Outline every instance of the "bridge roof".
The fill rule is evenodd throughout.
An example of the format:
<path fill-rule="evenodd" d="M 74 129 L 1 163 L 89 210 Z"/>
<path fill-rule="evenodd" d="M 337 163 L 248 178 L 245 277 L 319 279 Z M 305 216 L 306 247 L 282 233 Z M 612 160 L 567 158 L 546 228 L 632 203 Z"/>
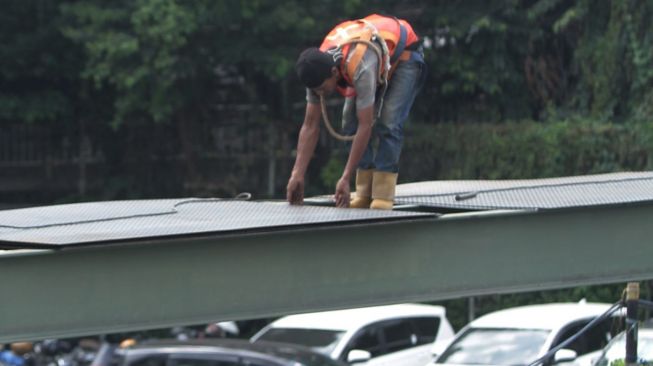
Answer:
<path fill-rule="evenodd" d="M 403 184 L 398 186 L 396 200 L 399 210 L 389 211 L 339 209 L 327 206 L 333 203 L 330 197 L 324 196 L 311 200 L 303 207 L 291 206 L 283 202 L 257 202 L 217 199 L 182 198 L 174 199 L 117 201 L 81 203 L 0 211 L 0 248 L 58 248 L 188 236 L 209 235 L 214 236 L 237 235 L 284 230 L 303 230 L 320 226 L 342 226 L 403 220 L 436 219 L 439 212 L 490 210 L 556 210 L 585 207 L 633 204 L 653 201 L 653 172 L 624 172 L 598 175 L 525 180 L 438 181 Z"/>
<path fill-rule="evenodd" d="M 0 211 L 0 248 L 60 248 L 74 246 L 169 238 L 184 236 L 209 235 L 213 236 L 237 235 L 284 230 L 299 230 L 321 226 L 339 226 L 423 218 L 434 218 L 435 214 L 414 212 L 340 209 L 332 207 L 310 206 L 291 206 L 284 202 L 252 202 L 231 200 L 190 198 L 186 199 L 141 200 L 81 203 Z"/>
<path fill-rule="evenodd" d="M 403 184 L 398 186 L 396 203 L 426 207 L 462 210 L 484 210 L 507 209 L 545 210 L 608 205 L 617 205 L 653 201 L 653 172 L 621 172 L 606 174 L 539 179 L 509 180 L 481 180 L 437 181 Z"/>
<path fill-rule="evenodd" d="M 653 214 L 649 173 L 626 173 L 615 175 L 512 182 L 456 182 L 440 182 L 398 187 L 398 200 L 429 197 L 437 199 L 435 203 L 407 201 L 395 212 L 341 209 L 322 206 L 291 207 L 285 203 L 208 200 L 164 200 L 103 202 L 0 211 L 0 246 L 16 248 L 39 247 L 47 250 L 0 250 L 0 275 L 5 295 L 0 303 L 0 342 L 76 336 L 228 320 L 254 318 L 365 306 L 438 300 L 462 297 L 651 279 L 653 274 L 650 218 Z M 577 201 L 564 200 L 560 197 L 585 197 Z M 459 202 L 458 211 L 446 208 Z M 495 201 L 480 202 L 487 196 Z M 68 245 L 75 249 L 57 250 Z"/>

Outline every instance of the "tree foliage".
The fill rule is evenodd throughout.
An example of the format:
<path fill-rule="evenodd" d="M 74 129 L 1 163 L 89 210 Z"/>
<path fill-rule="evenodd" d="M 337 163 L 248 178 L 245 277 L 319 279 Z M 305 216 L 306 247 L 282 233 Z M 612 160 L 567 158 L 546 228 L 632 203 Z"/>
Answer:
<path fill-rule="evenodd" d="M 487 151 L 482 157 L 510 153 L 499 136 L 519 135 L 524 148 L 534 143 L 543 144 L 532 162 L 561 163 L 541 156 L 558 156 L 570 146 L 582 147 L 572 139 L 569 145 L 547 145 L 548 141 L 584 127 L 583 121 L 612 124 L 649 123 L 653 98 L 652 37 L 647 29 L 653 15 L 653 6 L 649 1 L 533 0 L 407 0 L 337 1 L 305 2 L 293 0 L 270 2 L 257 0 L 227 1 L 137 0 L 133 1 L 67 0 L 56 3 L 41 0 L 11 1 L 4 4 L 0 35 L 0 120 L 4 123 L 47 123 L 61 125 L 61 130 L 89 137 L 116 166 L 116 175 L 127 160 L 177 156 L 184 161 L 183 181 L 201 180 L 206 170 L 200 165 L 210 138 L 201 126 L 231 123 L 239 118 L 230 108 L 247 108 L 247 120 L 284 133 L 284 137 L 261 141 L 261 147 L 276 155 L 289 156 L 301 120 L 304 91 L 294 75 L 293 64 L 302 48 L 318 45 L 326 32 L 338 22 L 376 12 L 393 14 L 410 21 L 422 38 L 430 71 L 427 82 L 411 114 L 411 121 L 431 132 L 463 134 Z M 459 152 L 461 168 L 450 176 L 481 177 L 526 177 L 586 172 L 590 161 L 568 167 L 548 166 L 506 172 L 500 161 L 471 160 Z M 333 162 L 312 173 L 314 178 L 328 180 L 340 166 Z M 589 145 L 602 143 L 594 127 L 582 131 L 592 137 L 578 139 Z M 478 133 L 478 123 L 491 125 L 489 138 Z M 450 128 L 461 123 L 471 127 L 458 131 Z M 164 145 L 149 136 L 166 136 Z M 423 152 L 428 160 L 436 153 L 432 150 Z M 320 144 L 327 155 L 332 148 Z"/>
<path fill-rule="evenodd" d="M 109 87 L 115 92 L 115 111 L 112 123 L 117 124 L 124 122 L 126 118 L 144 115 L 156 121 L 170 120 L 176 111 L 189 104 L 190 98 L 195 93 L 187 93 L 182 86 L 185 81 L 192 77 L 192 68 L 187 67 L 193 54 L 180 52 L 188 43 L 188 35 L 194 32 L 196 25 L 195 19 L 189 11 L 173 2 L 162 0 L 141 0 L 137 1 L 87 3 L 79 2 L 62 5 L 62 14 L 68 21 L 61 29 L 65 36 L 81 44 L 86 52 L 86 65 L 80 75 L 94 82 L 96 88 Z"/>
<path fill-rule="evenodd" d="M 78 68 L 82 61 L 81 55 L 70 41 L 57 32 L 57 17 L 58 13 L 56 4 L 48 1 L 8 1 L 3 4 L 3 10 L 0 14 L 0 122 L 17 122 L 34 123 L 39 122 L 64 123 L 73 119 L 76 97 L 78 90 Z"/>
<path fill-rule="evenodd" d="M 434 100 L 438 103 L 421 103 L 413 116 L 420 121 L 459 121 L 556 118 L 560 113 L 584 115 L 605 120 L 647 119 L 650 113 L 653 47 L 648 29 L 653 5 L 646 1 L 535 0 L 523 1 L 439 0 L 434 2 L 416 1 L 327 1 L 316 3 L 288 0 L 271 3 L 263 1 L 204 1 L 146 0 L 104 2 L 97 0 L 51 2 L 33 0 L 8 2 L 3 12 L 1 53 L 2 87 L 0 118 L 27 121 L 59 118 L 72 110 L 71 97 L 83 89 L 80 80 L 88 80 L 100 92 L 110 96 L 112 111 L 108 122 L 117 125 L 145 119 L 160 122 L 170 122 L 183 117 L 196 119 L 195 113 L 235 92 L 237 99 L 273 105 L 274 118 L 288 118 L 288 105 L 302 97 L 293 74 L 294 59 L 302 48 L 319 43 L 324 33 L 339 21 L 376 11 L 396 14 L 411 21 L 426 41 L 430 77 L 420 101 Z M 221 85 L 226 73 L 244 78 L 238 87 Z"/>

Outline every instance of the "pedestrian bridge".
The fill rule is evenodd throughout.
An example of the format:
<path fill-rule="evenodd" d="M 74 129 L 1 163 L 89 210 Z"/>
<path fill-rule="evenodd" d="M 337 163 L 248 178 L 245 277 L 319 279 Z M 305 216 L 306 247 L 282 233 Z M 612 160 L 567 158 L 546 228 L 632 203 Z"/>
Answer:
<path fill-rule="evenodd" d="M 328 197 L 316 197 L 300 207 L 281 203 L 198 198 L 84 203 L 0 211 L 0 276 L 3 288 L 0 303 L 0 342 L 65 337 L 280 315 L 292 313 L 412 301 L 432 301 L 468 296 L 653 279 L 653 172 L 635 172 L 536 180 L 423 182 L 399 185 L 394 212 L 333 208 Z"/>

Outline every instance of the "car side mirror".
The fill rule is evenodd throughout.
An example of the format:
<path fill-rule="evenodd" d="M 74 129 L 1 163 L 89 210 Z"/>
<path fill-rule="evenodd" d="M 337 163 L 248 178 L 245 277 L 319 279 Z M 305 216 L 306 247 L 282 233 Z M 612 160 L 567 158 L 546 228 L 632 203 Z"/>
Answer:
<path fill-rule="evenodd" d="M 371 358 L 371 353 L 368 351 L 363 350 L 359 349 L 354 349 L 350 351 L 349 352 L 347 356 L 347 362 L 351 364 L 355 363 L 359 363 L 369 361 Z"/>
<path fill-rule="evenodd" d="M 555 364 L 565 362 L 569 362 L 574 361 L 577 357 L 577 352 L 573 350 L 569 349 L 560 349 L 555 353 L 553 363 Z"/>

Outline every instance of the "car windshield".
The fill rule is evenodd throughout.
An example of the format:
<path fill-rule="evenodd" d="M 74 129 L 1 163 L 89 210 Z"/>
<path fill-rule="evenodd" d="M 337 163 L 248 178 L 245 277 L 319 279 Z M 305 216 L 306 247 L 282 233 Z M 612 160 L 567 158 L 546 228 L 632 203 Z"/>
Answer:
<path fill-rule="evenodd" d="M 610 366 L 615 361 L 620 360 L 624 360 L 625 356 L 625 348 L 626 338 L 624 333 L 622 333 L 614 339 L 606 349 L 604 355 L 597 361 L 596 365 L 601 366 Z M 653 332 L 641 332 L 640 330 L 638 337 L 638 343 L 637 347 L 638 351 L 638 358 L 640 361 L 651 362 L 653 361 Z"/>
<path fill-rule="evenodd" d="M 479 329 L 470 328 L 444 351 L 442 355 L 438 358 L 437 363 L 465 364 L 494 365 L 524 365 L 528 364 L 536 359 L 550 332 L 549 330 L 533 329 Z"/>
<path fill-rule="evenodd" d="M 308 347 L 317 352 L 324 354 L 330 354 L 344 334 L 344 331 L 316 329 L 277 328 L 271 328 L 261 335 L 257 340 L 289 343 L 302 345 Z"/>

